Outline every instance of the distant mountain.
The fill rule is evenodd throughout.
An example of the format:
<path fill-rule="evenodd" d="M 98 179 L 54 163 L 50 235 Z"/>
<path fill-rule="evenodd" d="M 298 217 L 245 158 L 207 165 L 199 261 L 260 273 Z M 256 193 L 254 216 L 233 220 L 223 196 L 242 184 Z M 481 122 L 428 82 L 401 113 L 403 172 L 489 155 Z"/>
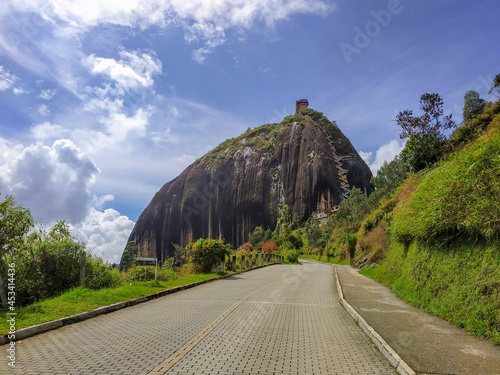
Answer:
<path fill-rule="evenodd" d="M 173 244 L 185 245 L 199 238 L 222 238 L 237 247 L 245 242 L 255 227 L 274 228 L 279 216 L 279 204 L 287 204 L 294 218 L 301 222 L 305 221 L 313 212 L 328 211 L 342 200 L 342 196 L 353 186 L 357 187 L 370 194 L 371 171 L 338 127 L 319 112 L 309 109 L 298 109 L 298 114 L 285 117 L 280 124 L 268 124 L 248 131 L 239 137 L 227 140 L 186 168 L 178 177 L 164 185 L 155 195 L 138 220 L 129 238 L 137 242 L 142 256 L 165 258 L 173 254 Z"/>

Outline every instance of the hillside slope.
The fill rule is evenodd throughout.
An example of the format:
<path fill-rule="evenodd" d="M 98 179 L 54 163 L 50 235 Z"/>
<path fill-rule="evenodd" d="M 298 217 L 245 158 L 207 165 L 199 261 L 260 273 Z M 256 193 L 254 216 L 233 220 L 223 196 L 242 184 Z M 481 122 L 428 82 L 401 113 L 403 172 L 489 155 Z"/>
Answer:
<path fill-rule="evenodd" d="M 379 263 L 378 267 L 362 270 L 363 273 L 390 286 L 406 300 L 481 337 L 490 339 L 500 345 L 500 113 L 491 116 L 486 132 L 478 138 L 450 156 L 431 171 L 412 176 L 376 211 L 369 216 L 360 230 L 356 258 Z M 379 243 L 382 239 L 390 244 L 386 249 L 385 260 L 381 260 Z"/>

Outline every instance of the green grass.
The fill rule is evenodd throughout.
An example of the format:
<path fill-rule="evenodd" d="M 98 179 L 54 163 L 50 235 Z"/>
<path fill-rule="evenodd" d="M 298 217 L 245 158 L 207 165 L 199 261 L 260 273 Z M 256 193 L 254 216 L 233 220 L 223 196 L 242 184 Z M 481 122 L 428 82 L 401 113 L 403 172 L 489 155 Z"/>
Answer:
<path fill-rule="evenodd" d="M 393 221 L 394 232 L 398 239 L 408 242 L 413 239 L 424 240 L 430 237 L 451 236 L 463 233 L 469 236 L 495 239 L 500 235 L 500 161 L 500 115 L 496 115 L 491 123 L 488 131 L 482 136 L 459 151 L 453 154 L 436 168 L 426 174 L 411 195 L 403 196 L 394 210 Z"/>
<path fill-rule="evenodd" d="M 361 273 L 391 287 L 401 297 L 413 305 L 469 331 L 479 337 L 492 340 L 495 344 L 500 345 L 500 241 L 487 241 L 471 243 L 457 241 L 447 246 L 426 244 L 414 242 L 408 247 L 397 243 L 391 245 L 385 262 L 380 266 L 373 269 L 363 269 Z"/>
<path fill-rule="evenodd" d="M 326 255 L 319 256 L 314 254 L 301 254 L 299 258 L 302 259 L 309 259 L 331 264 L 337 264 L 346 265 L 350 264 L 349 258 L 342 261 L 339 260 L 339 257 L 330 257 L 328 260 Z"/>
<path fill-rule="evenodd" d="M 57 297 L 49 299 L 27 306 L 16 309 L 17 314 L 16 321 L 16 329 L 19 329 L 92 310 L 98 307 L 104 306 L 119 302 L 124 301 L 154 293 L 158 291 L 213 278 L 221 275 L 213 272 L 212 274 L 196 274 L 170 281 L 160 282 L 153 282 L 149 281 L 123 285 L 118 287 L 98 290 L 91 290 L 83 288 L 75 288 Z M 4 334 L 9 331 L 6 312 L 0 313 L 0 334 Z"/>

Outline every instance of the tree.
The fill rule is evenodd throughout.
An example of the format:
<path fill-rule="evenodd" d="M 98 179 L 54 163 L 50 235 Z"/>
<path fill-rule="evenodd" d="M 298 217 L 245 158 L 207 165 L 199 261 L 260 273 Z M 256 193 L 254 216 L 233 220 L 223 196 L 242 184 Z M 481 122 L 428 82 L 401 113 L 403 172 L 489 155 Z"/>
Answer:
<path fill-rule="evenodd" d="M 288 227 L 292 222 L 292 215 L 288 205 L 284 204 L 280 204 L 279 207 L 280 213 L 280 217 L 278 218 L 277 223 L 276 230 L 278 234 L 281 234 L 287 226 Z"/>
<path fill-rule="evenodd" d="M 409 139 L 400 155 L 401 160 L 408 172 L 416 172 L 437 161 L 443 152 L 443 147 L 445 139 L 444 131 L 449 129 L 456 128 L 456 124 L 452 119 L 452 115 L 443 116 L 443 101 L 439 94 L 426 94 L 421 95 L 420 106 L 425 113 L 418 117 L 413 117 L 413 111 L 407 110 L 400 112 L 396 118 L 397 123 L 401 128 L 400 138 L 409 138 Z"/>
<path fill-rule="evenodd" d="M 384 162 L 377 172 L 376 176 L 373 177 L 373 184 L 376 190 L 383 190 L 392 191 L 396 187 L 403 182 L 406 177 L 407 173 L 406 169 L 401 161 L 399 156 L 396 156 L 390 163 Z"/>
<path fill-rule="evenodd" d="M 22 245 L 25 236 L 34 225 L 34 221 L 31 215 L 31 212 L 20 205 L 16 205 L 13 197 L 8 195 L 5 200 L 0 202 L 0 295 L 3 308 L 7 309 L 7 298 L 2 274 L 3 268 L 2 259 L 6 253 Z"/>
<path fill-rule="evenodd" d="M 183 247 L 177 244 L 172 243 L 173 247 L 174 247 L 174 251 L 172 263 L 172 267 L 180 267 L 187 263 L 187 250 Z"/>
<path fill-rule="evenodd" d="M 188 244 L 186 248 L 197 271 L 203 273 L 210 273 L 214 267 L 225 259 L 225 256 L 231 253 L 230 245 L 225 243 L 221 240 L 206 239 L 200 238 L 196 242 Z"/>
<path fill-rule="evenodd" d="M 135 260 L 139 251 L 139 247 L 135 241 L 129 241 L 123 253 L 121 258 L 119 270 L 122 271 L 127 271 L 135 262 Z"/>
<path fill-rule="evenodd" d="M 488 93 L 489 94 L 493 93 L 491 92 L 496 92 L 497 95 L 500 96 L 500 74 L 497 74 L 494 79 L 493 82 L 493 84 L 491 88 Z"/>
<path fill-rule="evenodd" d="M 400 160 L 406 171 L 411 173 L 419 171 L 438 161 L 443 152 L 445 143 L 443 139 L 431 134 L 419 133 L 411 136 L 410 138 L 406 143 L 404 148 L 399 155 Z"/>
<path fill-rule="evenodd" d="M 369 212 L 370 208 L 367 198 L 359 188 L 353 188 L 349 193 L 348 198 L 344 200 L 339 204 L 339 208 L 335 216 L 335 220 L 339 222 L 339 224 L 344 225 L 343 232 L 346 234 L 357 231 L 362 221 Z"/>
<path fill-rule="evenodd" d="M 249 241 L 252 245 L 256 245 L 260 242 L 261 242 L 265 232 L 261 226 L 257 226 L 250 235 L 249 237 Z"/>
<path fill-rule="evenodd" d="M 413 117 L 413 110 L 405 110 L 399 113 L 396 117 L 397 124 L 403 129 L 399 136 L 402 138 L 409 138 L 413 135 L 418 134 L 428 134 L 440 138 L 444 137 L 443 131 L 449 129 L 455 128 L 456 124 L 452 119 L 452 115 L 445 116 L 442 119 L 443 113 L 443 101 L 438 93 L 430 94 L 426 93 L 421 96 L 420 101 L 420 106 L 424 113 L 424 114 L 418 117 Z"/>
<path fill-rule="evenodd" d="M 464 97 L 463 119 L 465 123 L 466 122 L 471 120 L 482 112 L 486 104 L 485 100 L 481 99 L 479 95 L 476 91 L 468 91 Z"/>
<path fill-rule="evenodd" d="M 313 214 L 306 223 L 305 228 L 305 234 L 308 243 L 311 247 L 316 248 L 321 250 L 325 247 L 327 239 L 325 233 L 320 229 L 319 222 Z"/>

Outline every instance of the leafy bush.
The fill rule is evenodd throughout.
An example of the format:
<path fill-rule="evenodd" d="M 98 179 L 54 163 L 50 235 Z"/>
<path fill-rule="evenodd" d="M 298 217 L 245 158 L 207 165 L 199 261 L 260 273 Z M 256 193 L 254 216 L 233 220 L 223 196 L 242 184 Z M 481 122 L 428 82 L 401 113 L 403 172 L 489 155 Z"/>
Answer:
<path fill-rule="evenodd" d="M 265 253 L 271 253 L 276 252 L 277 248 L 277 246 L 276 242 L 271 239 L 267 241 L 266 241 L 262 247 L 262 251 Z"/>
<path fill-rule="evenodd" d="M 122 283 L 122 279 L 118 270 L 118 269 L 111 270 L 107 264 L 105 264 L 101 258 L 94 259 L 91 255 L 87 255 L 86 261 L 85 272 L 85 287 L 89 289 L 93 289 L 95 290 L 104 288 L 108 288 L 120 285 Z"/>
<path fill-rule="evenodd" d="M 60 221 L 47 233 L 43 228 L 29 235 L 22 246 L 14 248 L 5 256 L 6 263 L 16 263 L 16 302 L 20 305 L 28 304 L 54 296 L 79 285 L 80 263 L 80 254 L 84 249 L 84 245 L 76 240 L 71 234 L 67 223 Z"/>
<path fill-rule="evenodd" d="M 294 249 L 290 249 L 285 252 L 284 257 L 285 262 L 293 264 L 294 263 L 298 263 L 298 261 L 300 253 L 298 250 Z"/>
<path fill-rule="evenodd" d="M 143 281 L 150 281 L 155 279 L 155 267 L 153 266 L 134 266 L 129 269 L 129 270 L 125 275 L 125 279 L 128 281 L 132 282 Z"/>
<path fill-rule="evenodd" d="M 226 255 L 229 255 L 231 251 L 229 244 L 225 244 L 222 240 L 204 239 L 200 238 L 195 242 L 190 244 L 186 247 L 189 252 L 192 262 L 197 272 L 206 273 L 210 273 L 220 262 L 224 261 Z"/>
<path fill-rule="evenodd" d="M 252 252 L 254 249 L 254 248 L 250 242 L 248 242 L 244 244 L 241 249 L 248 252 Z"/>

